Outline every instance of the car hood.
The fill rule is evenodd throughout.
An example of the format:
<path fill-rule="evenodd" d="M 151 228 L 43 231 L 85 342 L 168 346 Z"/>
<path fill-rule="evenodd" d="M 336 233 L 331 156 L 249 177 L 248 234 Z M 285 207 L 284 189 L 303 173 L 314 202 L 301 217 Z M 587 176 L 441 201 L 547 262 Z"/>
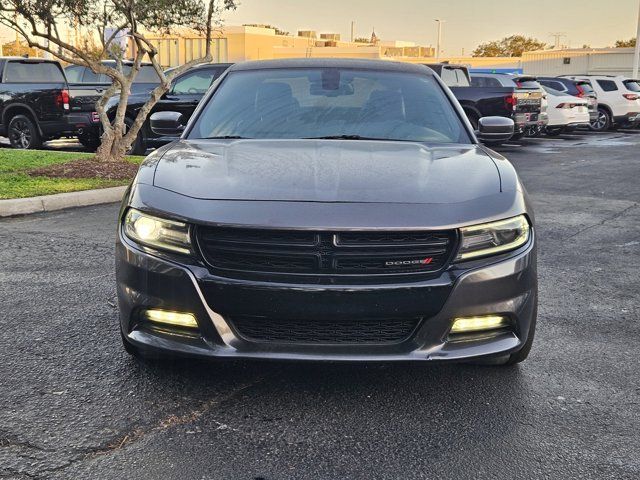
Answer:
<path fill-rule="evenodd" d="M 307 202 L 382 203 L 461 203 L 500 192 L 500 177 L 494 161 L 477 145 L 464 145 L 429 147 L 418 143 L 404 142 L 334 140 L 181 140 L 168 149 L 157 162 L 153 183 L 157 187 L 198 199 Z"/>

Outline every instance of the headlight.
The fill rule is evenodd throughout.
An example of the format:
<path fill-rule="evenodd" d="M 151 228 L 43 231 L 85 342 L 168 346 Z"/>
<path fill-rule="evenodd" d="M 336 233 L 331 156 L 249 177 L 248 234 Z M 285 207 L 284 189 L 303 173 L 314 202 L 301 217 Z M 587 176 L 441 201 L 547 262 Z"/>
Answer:
<path fill-rule="evenodd" d="M 523 214 L 509 219 L 483 224 L 461 228 L 461 245 L 456 260 L 460 261 L 501 253 L 518 248 L 528 242 L 530 235 L 530 226 L 528 220 Z"/>
<path fill-rule="evenodd" d="M 124 220 L 124 232 L 131 239 L 143 245 L 154 248 L 186 254 L 191 253 L 191 244 L 188 225 L 184 223 L 160 218 L 152 216 L 134 209 L 130 209 L 127 213 Z"/>

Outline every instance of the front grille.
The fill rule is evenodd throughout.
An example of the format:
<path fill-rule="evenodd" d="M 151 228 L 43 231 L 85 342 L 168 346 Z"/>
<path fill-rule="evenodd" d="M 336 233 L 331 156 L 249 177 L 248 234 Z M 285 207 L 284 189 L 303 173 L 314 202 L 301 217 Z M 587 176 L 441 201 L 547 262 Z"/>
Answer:
<path fill-rule="evenodd" d="M 336 345 L 359 344 L 396 344 L 408 339 L 420 322 L 421 318 L 395 319 L 391 318 L 379 319 L 354 319 L 342 320 L 334 319 L 317 321 L 288 319 L 277 319 L 253 316 L 235 316 L 230 319 L 231 323 L 243 339 L 256 343 L 319 344 L 325 345 L 330 344 Z"/>
<path fill-rule="evenodd" d="M 237 274 L 279 274 L 325 276 L 346 275 L 378 275 L 435 274 L 446 267 L 456 243 L 456 231 L 416 231 L 404 232 L 396 231 L 374 232 L 324 232 L 207 227 L 196 228 L 196 236 L 201 253 L 209 266 L 223 275 L 232 277 Z"/>

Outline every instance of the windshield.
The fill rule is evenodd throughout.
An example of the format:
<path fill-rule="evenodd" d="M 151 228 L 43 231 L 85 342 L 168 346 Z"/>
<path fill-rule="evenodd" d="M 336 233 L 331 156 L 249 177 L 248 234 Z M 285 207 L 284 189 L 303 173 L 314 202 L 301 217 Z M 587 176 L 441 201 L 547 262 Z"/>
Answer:
<path fill-rule="evenodd" d="M 4 76 L 4 81 L 8 83 L 66 83 L 66 79 L 62 70 L 57 63 L 49 62 L 28 61 L 12 60 L 6 64 Z"/>
<path fill-rule="evenodd" d="M 450 87 L 466 87 L 470 86 L 469 78 L 467 76 L 465 72 L 462 68 L 450 67 L 442 67 L 441 78 L 446 85 Z"/>
<path fill-rule="evenodd" d="M 566 94 L 564 93 L 547 86 L 543 85 L 543 89 L 549 94 L 553 96 L 565 96 Z"/>
<path fill-rule="evenodd" d="M 222 137 L 268 139 L 335 138 L 397 140 L 438 143 L 471 143 L 470 139 L 451 103 L 438 83 L 431 76 L 409 73 L 335 68 L 292 68 L 231 72 L 205 107 L 190 133 L 188 138 L 218 138 Z"/>
<path fill-rule="evenodd" d="M 591 94 L 595 93 L 595 92 L 591 84 L 591 83 L 585 81 L 585 82 L 578 81 L 577 80 L 576 85 L 581 88 L 584 94 Z"/>
<path fill-rule="evenodd" d="M 634 80 L 627 80 L 623 82 L 628 90 L 634 92 L 640 92 L 640 84 L 638 81 Z"/>
<path fill-rule="evenodd" d="M 134 83 L 160 83 L 160 79 L 157 73 L 152 65 L 142 65 L 139 70 L 133 82 Z M 125 74 L 129 74 L 131 70 L 131 65 L 124 65 L 123 71 Z"/>
<path fill-rule="evenodd" d="M 535 78 L 527 77 L 514 77 L 513 80 L 519 88 L 528 89 L 539 89 L 542 87 Z"/>

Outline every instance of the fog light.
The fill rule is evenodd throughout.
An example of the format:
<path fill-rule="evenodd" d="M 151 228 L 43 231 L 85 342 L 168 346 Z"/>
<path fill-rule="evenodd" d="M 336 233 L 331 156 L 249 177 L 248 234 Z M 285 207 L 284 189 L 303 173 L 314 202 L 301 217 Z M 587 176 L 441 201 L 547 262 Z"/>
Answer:
<path fill-rule="evenodd" d="M 198 327 L 196 319 L 194 315 L 190 313 L 182 313 L 153 309 L 155 310 L 146 310 L 143 315 L 148 321 L 173 326 L 187 328 L 196 328 Z"/>
<path fill-rule="evenodd" d="M 489 316 L 462 317 L 454 319 L 450 332 L 453 334 L 458 334 L 498 329 L 506 327 L 510 325 L 510 323 L 507 317 L 496 315 L 487 315 Z"/>

